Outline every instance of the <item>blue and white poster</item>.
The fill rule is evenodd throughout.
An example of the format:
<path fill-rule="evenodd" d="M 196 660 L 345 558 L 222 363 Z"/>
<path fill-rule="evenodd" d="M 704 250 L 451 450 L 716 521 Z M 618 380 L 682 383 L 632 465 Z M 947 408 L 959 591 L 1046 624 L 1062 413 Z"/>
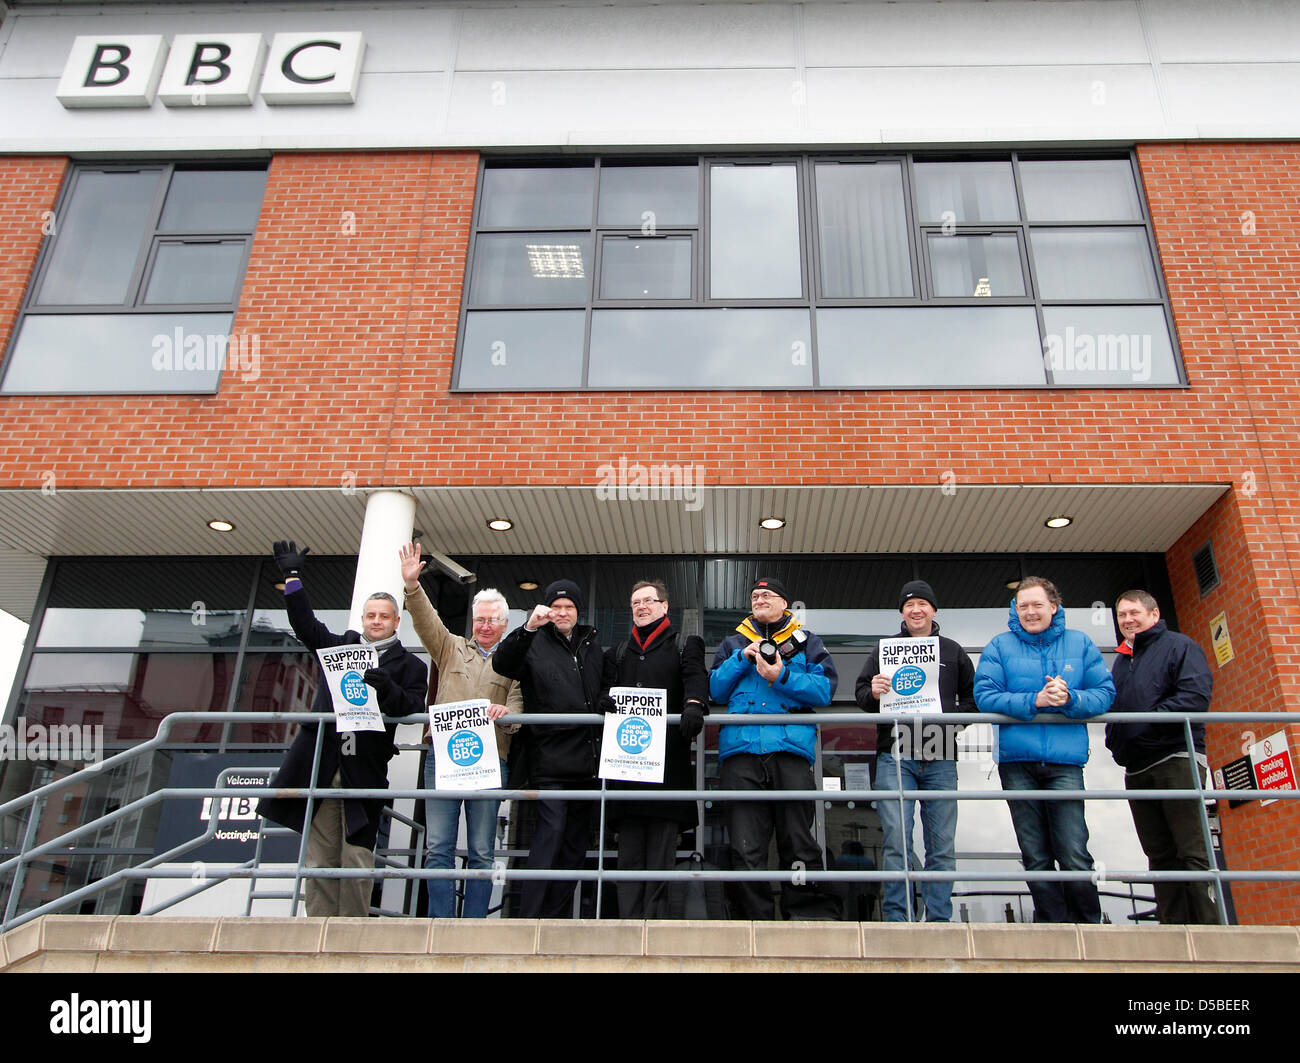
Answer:
<path fill-rule="evenodd" d="M 890 679 L 890 687 L 880 698 L 880 708 L 882 713 L 936 713 L 941 711 L 939 692 L 939 639 L 933 636 L 914 638 L 887 638 L 879 641 L 879 661 L 880 673 Z"/>
<path fill-rule="evenodd" d="M 500 788 L 502 784 L 494 723 L 489 719 L 488 712 L 491 702 L 487 699 L 473 699 L 459 702 L 436 704 L 429 707 L 436 786 L 439 790 L 475 790 Z"/>
<path fill-rule="evenodd" d="M 599 777 L 603 779 L 663 783 L 666 742 L 666 690 L 661 688 L 614 687 L 608 692 L 618 708 L 605 716 Z"/>
<path fill-rule="evenodd" d="M 374 689 L 364 682 L 364 673 L 369 669 L 377 667 L 377 653 L 373 647 L 359 644 L 348 644 L 317 650 L 331 696 L 336 719 L 336 730 L 342 733 L 361 731 L 384 731 L 384 725 Z"/>

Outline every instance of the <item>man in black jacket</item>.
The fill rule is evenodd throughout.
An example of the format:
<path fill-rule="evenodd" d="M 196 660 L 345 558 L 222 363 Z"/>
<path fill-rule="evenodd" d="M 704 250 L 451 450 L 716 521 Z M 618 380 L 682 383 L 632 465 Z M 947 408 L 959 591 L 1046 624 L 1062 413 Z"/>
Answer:
<path fill-rule="evenodd" d="M 1208 712 L 1213 682 L 1207 659 L 1199 646 L 1187 636 L 1167 630 L 1154 597 L 1144 590 L 1125 591 L 1116 602 L 1116 617 L 1124 641 L 1118 648 L 1112 671 L 1116 692 L 1112 712 Z M 1191 724 L 1196 765 L 1194 769 L 1181 722 L 1168 724 L 1144 723 L 1106 725 L 1106 743 L 1116 762 L 1125 768 L 1125 784 L 1128 789 L 1184 789 L 1196 787 L 1193 769 L 1204 783 L 1207 766 L 1204 723 Z M 1150 870 L 1205 870 L 1209 868 L 1198 801 L 1186 800 L 1130 801 L 1130 809 L 1141 846 L 1148 857 Z M 1157 920 L 1163 924 L 1213 924 L 1219 921 L 1212 883 L 1202 881 L 1156 883 Z"/>
<path fill-rule="evenodd" d="M 492 658 L 493 670 L 520 683 L 525 713 L 579 714 L 596 712 L 610 685 L 605 656 L 594 628 L 577 624 L 582 598 L 577 584 L 567 579 L 550 584 L 525 624 L 503 639 Z M 537 725 L 523 728 L 528 778 L 535 789 L 594 789 L 598 760 L 598 728 L 590 725 Z M 537 822 L 526 867 L 530 869 L 577 869 L 582 866 L 591 838 L 598 805 L 592 801 L 539 800 Z M 521 890 L 520 915 L 525 918 L 563 918 L 571 915 L 575 881 L 526 880 Z"/>
<path fill-rule="evenodd" d="M 309 650 L 358 643 L 376 648 L 379 667 L 365 671 L 363 678 L 375 691 L 382 714 L 396 718 L 424 712 L 429 673 L 424 663 L 406 651 L 396 637 L 401 614 L 393 596 L 380 592 L 365 601 L 361 632 L 346 630 L 341 636 L 331 632 L 315 618 L 300 576 L 309 546 L 299 551 L 293 541 L 275 543 L 275 562 L 285 576 L 284 593 L 289 622 L 298 640 Z M 305 867 L 314 868 L 373 868 L 373 849 L 384 803 L 383 799 L 336 800 L 316 800 L 309 832 Z M 394 752 L 395 723 L 388 723 L 383 731 L 356 731 L 340 735 L 332 721 L 325 721 L 317 787 L 380 789 L 388 787 L 387 765 Z M 308 916 L 368 916 L 373 879 L 359 877 L 347 879 L 307 878 L 306 909 Z M 291 788 L 311 786 L 311 770 L 317 738 L 317 723 L 303 723 L 270 787 Z M 259 801 L 259 813 L 268 820 L 301 832 L 306 812 L 306 799 L 271 798 Z M 334 711 L 328 683 L 322 680 L 312 707 L 313 712 Z"/>
<path fill-rule="evenodd" d="M 612 686 L 665 689 L 668 714 L 681 714 L 680 725 L 668 728 L 665 746 L 664 787 L 676 790 L 694 789 L 690 743 L 702 730 L 709 697 L 704 642 L 699 636 L 680 637 L 668 617 L 669 604 L 666 586 L 660 582 L 640 581 L 631 591 L 632 628 L 628 640 L 608 652 L 614 673 Z M 607 804 L 606 822 L 618 835 L 618 868 L 622 870 L 665 870 L 674 868 L 677 836 L 698 824 L 696 802 L 612 801 Z M 668 918 L 668 882 L 618 882 L 619 914 L 620 918 Z M 610 782 L 609 789 L 651 788 L 652 783 Z"/>
<path fill-rule="evenodd" d="M 957 725 L 901 723 L 877 729 L 876 789 L 956 790 Z M 957 642 L 938 633 L 936 595 L 928 583 L 920 580 L 907 583 L 900 593 L 900 638 L 938 637 L 939 649 L 939 696 L 942 712 L 975 711 L 973 688 L 975 669 L 970 657 Z M 925 871 L 955 869 L 955 838 L 958 810 L 956 801 L 921 800 L 921 817 L 926 855 Z M 884 839 L 883 870 L 917 869 L 912 843 L 915 801 L 906 801 L 901 809 L 897 797 L 876 801 Z M 866 712 L 880 713 L 880 697 L 890 688 L 890 679 L 879 672 L 879 644 L 867 659 L 855 686 L 855 701 Z M 927 922 L 951 921 L 952 881 L 925 881 L 920 888 Z M 886 921 L 906 921 L 908 916 L 906 882 L 885 882 L 882 915 Z"/>

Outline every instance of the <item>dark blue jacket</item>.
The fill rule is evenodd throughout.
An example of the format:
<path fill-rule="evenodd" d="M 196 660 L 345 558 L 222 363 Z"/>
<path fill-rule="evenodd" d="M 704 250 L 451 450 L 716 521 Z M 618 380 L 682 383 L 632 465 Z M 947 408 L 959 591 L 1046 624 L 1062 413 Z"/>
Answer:
<path fill-rule="evenodd" d="M 1041 713 L 1084 719 L 1106 712 L 1114 699 L 1114 685 L 1097 647 L 1085 633 L 1065 628 L 1065 609 L 1059 606 L 1047 630 L 1033 635 L 1022 628 L 1012 599 L 1007 632 L 996 636 L 985 648 L 976 671 L 974 694 L 979 711 L 1004 714 L 1029 722 Z M 1018 762 L 1083 765 L 1087 762 L 1089 745 L 1086 725 L 1037 724 L 999 725 L 995 743 L 995 758 L 999 763 Z M 1068 704 L 1060 708 L 1038 708 L 1034 703 L 1048 676 L 1063 676 L 1072 692 Z"/>
<path fill-rule="evenodd" d="M 1116 696 L 1112 712 L 1209 711 L 1213 681 L 1208 662 L 1201 648 L 1189 637 L 1169 630 L 1162 619 L 1135 636 L 1131 655 L 1121 648 L 1112 667 Z M 1161 724 L 1153 723 L 1111 724 L 1106 726 L 1106 743 L 1116 762 L 1130 771 L 1140 771 L 1177 752 L 1188 752 L 1182 723 Z M 1203 723 L 1192 723 L 1194 750 L 1203 754 L 1205 750 L 1205 728 Z"/>

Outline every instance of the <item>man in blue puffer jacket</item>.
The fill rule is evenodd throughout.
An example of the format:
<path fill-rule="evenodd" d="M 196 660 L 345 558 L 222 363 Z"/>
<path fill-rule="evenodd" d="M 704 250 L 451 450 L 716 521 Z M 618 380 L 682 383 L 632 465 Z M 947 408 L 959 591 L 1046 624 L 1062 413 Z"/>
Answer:
<path fill-rule="evenodd" d="M 1040 712 L 1084 719 L 1106 712 L 1116 695 L 1113 681 L 1095 644 L 1082 632 L 1067 630 L 1059 593 L 1052 583 L 1038 576 L 1022 579 L 1010 608 L 1009 632 L 998 635 L 985 647 L 975 676 L 974 694 L 978 709 L 1031 722 Z M 1087 725 L 1026 724 L 998 726 L 994 749 L 1004 790 L 1082 790 L 1089 745 Z M 1025 871 L 1093 870 L 1089 848 L 1083 801 L 1008 801 Z M 1034 902 L 1034 922 L 1100 922 L 1100 900 L 1093 881 L 1057 882 L 1028 882 Z"/>
<path fill-rule="evenodd" d="M 711 699 L 727 705 L 729 714 L 806 713 L 829 704 L 837 682 L 836 669 L 820 638 L 802 628 L 787 609 L 788 593 L 777 578 L 760 578 L 751 589 L 751 613 L 717 649 L 710 677 Z M 782 885 L 782 907 L 790 919 L 839 919 L 839 900 L 821 883 L 800 881 L 799 870 L 824 870 L 823 854 L 813 834 L 814 808 L 810 802 L 729 802 L 725 802 L 734 869 L 766 870 L 770 840 L 775 829 L 781 867 L 795 870 L 791 883 Z M 725 790 L 815 790 L 812 773 L 817 729 L 812 725 L 721 726 L 719 739 L 720 785 Z M 774 919 L 770 884 L 756 881 L 735 884 L 743 919 Z M 760 652 L 766 642 L 776 651 L 770 663 Z"/>

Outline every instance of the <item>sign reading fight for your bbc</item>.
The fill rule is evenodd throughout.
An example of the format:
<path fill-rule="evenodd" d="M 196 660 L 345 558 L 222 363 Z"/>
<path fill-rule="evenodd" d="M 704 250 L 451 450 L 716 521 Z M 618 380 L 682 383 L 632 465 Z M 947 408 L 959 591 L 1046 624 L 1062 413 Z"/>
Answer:
<path fill-rule="evenodd" d="M 163 35 L 76 36 L 55 94 L 65 108 L 149 108 L 156 98 L 169 108 L 217 106 L 252 106 L 258 93 L 267 105 L 352 104 L 356 99 L 365 39 L 360 32 L 276 33 L 269 43 L 258 33 L 178 34 L 169 45 Z"/>

